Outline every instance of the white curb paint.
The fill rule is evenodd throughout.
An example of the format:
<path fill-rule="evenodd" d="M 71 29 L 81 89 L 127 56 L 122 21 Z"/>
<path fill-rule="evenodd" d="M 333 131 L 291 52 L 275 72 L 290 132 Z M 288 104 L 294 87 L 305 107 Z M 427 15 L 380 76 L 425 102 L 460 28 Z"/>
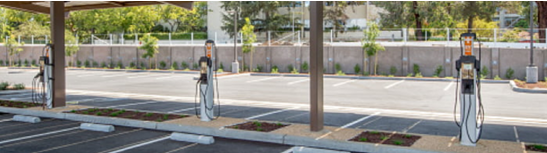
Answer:
<path fill-rule="evenodd" d="M 124 148 L 110 152 L 111 153 L 118 153 L 122 152 L 136 148 L 150 144 L 160 141 L 162 141 L 167 139 L 170 137 L 164 137 L 157 139 L 143 143 L 142 143 L 135 145 Z"/>
<path fill-rule="evenodd" d="M 198 135 L 190 134 L 179 133 L 173 132 L 169 137 L 171 140 L 189 142 L 201 144 L 213 144 L 214 142 L 214 138 L 211 136 Z"/>
<path fill-rule="evenodd" d="M 115 127 L 111 125 L 96 124 L 90 123 L 83 123 L 80 125 L 80 129 L 85 130 L 95 131 L 104 132 L 111 132 L 115 131 Z"/>
<path fill-rule="evenodd" d="M 15 115 L 12 120 L 15 121 L 23 122 L 32 123 L 39 123 L 41 121 L 39 117 L 29 116 L 19 115 Z"/>
<path fill-rule="evenodd" d="M 292 153 L 349 153 L 351 152 L 344 151 L 328 150 L 324 149 L 320 149 L 304 147 L 293 147 L 292 149 Z"/>

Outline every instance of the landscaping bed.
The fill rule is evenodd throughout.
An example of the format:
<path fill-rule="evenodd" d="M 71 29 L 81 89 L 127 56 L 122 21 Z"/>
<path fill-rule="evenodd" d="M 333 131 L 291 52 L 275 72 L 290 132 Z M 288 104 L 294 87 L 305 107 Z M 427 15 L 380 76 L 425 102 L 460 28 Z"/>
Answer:
<path fill-rule="evenodd" d="M 406 134 L 395 134 L 382 132 L 372 131 L 367 131 L 361 133 L 348 141 L 351 141 L 369 143 L 378 143 L 392 145 L 402 146 L 406 146 L 408 147 L 414 144 L 417 140 L 421 138 L 421 136 L 418 136 Z"/>
<path fill-rule="evenodd" d="M 6 107 L 23 108 L 35 107 L 42 106 L 42 104 L 40 103 L 21 102 L 16 101 L 0 100 L 0 106 Z"/>
<path fill-rule="evenodd" d="M 284 127 L 290 125 L 288 124 L 276 123 L 262 122 L 256 121 L 252 121 L 254 122 L 247 122 L 230 126 L 225 127 L 227 128 L 236 129 L 252 131 L 266 132 L 270 132 Z"/>
<path fill-rule="evenodd" d="M 547 146 L 536 144 L 532 144 L 530 145 L 526 145 L 525 147 L 527 151 L 534 151 L 543 152 L 547 152 Z"/>
<path fill-rule="evenodd" d="M 77 110 L 73 110 L 65 113 L 70 113 L 88 115 L 111 117 L 112 117 L 141 120 L 148 121 L 152 121 L 161 122 L 169 120 L 183 118 L 188 117 L 188 115 L 182 115 L 168 114 L 156 113 L 144 112 L 128 110 L 121 109 L 103 108 L 88 108 L 90 109 Z"/>
<path fill-rule="evenodd" d="M 544 82 L 531 83 L 527 83 L 524 81 L 517 80 L 515 79 L 514 81 L 517 86 L 521 88 L 530 89 L 547 89 L 547 82 L 543 81 Z"/>

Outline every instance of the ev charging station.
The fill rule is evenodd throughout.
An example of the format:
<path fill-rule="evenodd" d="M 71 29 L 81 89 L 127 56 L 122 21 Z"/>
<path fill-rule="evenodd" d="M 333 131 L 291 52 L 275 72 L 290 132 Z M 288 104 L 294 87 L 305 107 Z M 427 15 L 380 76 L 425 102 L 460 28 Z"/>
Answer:
<path fill-rule="evenodd" d="M 53 86 L 53 79 L 52 75 L 53 61 L 52 57 L 50 56 L 51 44 L 47 44 L 42 51 L 42 55 L 39 58 L 39 65 L 40 63 L 39 72 L 33 79 L 32 84 L 32 99 L 33 103 L 42 103 L 43 108 L 53 108 L 53 92 L 52 94 L 53 89 L 52 84 Z"/>
<path fill-rule="evenodd" d="M 479 40 L 479 59 L 477 59 L 474 53 L 474 41 L 478 40 L 475 33 L 465 33 L 460 35 L 461 54 L 460 58 L 456 62 L 456 69 L 458 72 L 457 83 L 461 82 L 461 86 L 457 85 L 456 88 L 456 101 L 454 107 L 454 118 L 455 122 L 460 129 L 459 139 L 461 144 L 467 146 L 475 146 L 481 137 L 484 118 L 484 111 L 481 99 L 480 86 L 480 76 L 478 76 L 480 71 L 481 45 Z M 458 102 L 458 96 L 460 99 L 460 124 L 456 119 L 456 106 Z M 461 90 L 457 90 L 459 86 Z M 463 46 L 462 43 L 462 37 L 463 39 Z"/>
<path fill-rule="evenodd" d="M 196 85 L 199 86 L 200 108 L 200 112 L 198 116 L 197 109 L 197 103 L 196 106 L 196 115 L 203 121 L 210 121 L 219 117 L 214 115 L 214 105 L 215 107 L 214 98 L 215 94 L 214 90 L 215 83 L 213 75 L 217 76 L 216 75 L 215 67 L 216 63 L 216 56 L 217 54 L 215 42 L 212 40 L 207 40 L 205 44 L 205 56 L 200 57 L 199 61 L 200 71 L 200 76 Z M 218 101 L 218 80 L 216 80 L 217 96 Z M 212 62 L 215 61 L 215 64 Z M 218 109 L 220 110 L 220 106 Z"/>

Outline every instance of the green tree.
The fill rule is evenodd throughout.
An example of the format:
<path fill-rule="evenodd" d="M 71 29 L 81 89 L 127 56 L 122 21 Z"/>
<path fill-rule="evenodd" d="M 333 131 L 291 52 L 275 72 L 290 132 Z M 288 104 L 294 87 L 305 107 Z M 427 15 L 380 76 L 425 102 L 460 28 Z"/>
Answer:
<path fill-rule="evenodd" d="M 264 31 L 271 31 L 271 38 L 276 38 L 279 32 L 275 32 L 282 27 L 282 26 L 290 24 L 290 19 L 289 14 L 281 14 L 278 12 L 278 8 L 286 4 L 278 1 L 245 1 L 241 2 L 237 1 L 230 1 L 228 2 L 223 2 L 221 7 L 226 11 L 230 11 L 235 12 L 239 23 L 244 23 L 245 21 L 240 17 L 249 17 L 256 29 Z M 221 29 L 229 34 L 232 39 L 234 36 L 234 15 L 230 14 L 223 14 L 223 25 Z M 238 24 L 236 29 L 240 29 L 244 25 Z M 262 18 L 258 18 L 258 14 L 264 17 Z"/>
<path fill-rule="evenodd" d="M 488 22 L 488 21 L 492 21 L 491 20 L 492 15 L 496 12 L 496 7 L 493 1 L 467 1 L 463 2 L 456 3 L 456 10 L 461 10 L 459 11 L 459 15 L 456 15 L 456 18 L 467 20 L 467 24 L 468 32 L 472 32 L 473 25 L 473 21 L 478 18 L 479 19 L 483 19 Z"/>
<path fill-rule="evenodd" d="M 22 51 L 23 51 L 23 48 L 19 47 L 25 44 L 21 44 L 16 41 L 14 35 L 10 36 L 4 44 L 8 53 L 9 66 L 13 66 L 13 63 L 14 57 L 12 56 L 16 55 Z"/>
<path fill-rule="evenodd" d="M 148 60 L 149 68 L 151 68 L 151 59 L 155 57 L 155 55 L 159 52 L 158 48 L 159 48 L 157 44 L 158 40 L 156 37 L 151 36 L 147 34 L 140 38 L 140 41 L 143 42 L 143 45 L 138 48 L 146 51 L 142 56 L 142 58 L 147 58 Z M 157 68 L 157 64 L 154 64 L 155 68 Z M 155 59 L 155 62 L 157 62 L 157 59 Z"/>
<path fill-rule="evenodd" d="M 251 53 L 250 60 L 250 70 L 252 71 L 253 64 L 252 59 L 253 55 L 252 54 L 254 50 L 254 46 L 251 44 L 254 43 L 256 40 L 256 36 L 253 31 L 254 31 L 254 27 L 251 23 L 249 18 L 245 18 L 245 22 L 246 21 L 241 31 L 243 35 L 243 42 L 242 51 L 245 55 L 243 56 L 243 65 L 245 65 L 245 56 L 246 54 Z"/>
<path fill-rule="evenodd" d="M 73 35 L 71 31 L 67 30 L 65 30 L 65 55 L 70 57 L 72 62 L 70 63 L 75 63 L 74 60 L 74 55 L 79 51 L 79 47 L 80 43 L 76 40 L 78 39 Z"/>
<path fill-rule="evenodd" d="M 364 35 L 363 41 L 363 45 L 362 47 L 365 52 L 364 54 L 370 57 L 371 56 L 375 56 L 374 73 L 375 76 L 377 73 L 377 56 L 376 56 L 378 51 L 385 51 L 385 48 L 381 45 L 375 42 L 375 41 L 379 34 L 379 30 L 377 24 L 372 22 L 367 23 L 367 28 L 363 31 Z M 366 61 L 363 66 L 366 67 Z"/>

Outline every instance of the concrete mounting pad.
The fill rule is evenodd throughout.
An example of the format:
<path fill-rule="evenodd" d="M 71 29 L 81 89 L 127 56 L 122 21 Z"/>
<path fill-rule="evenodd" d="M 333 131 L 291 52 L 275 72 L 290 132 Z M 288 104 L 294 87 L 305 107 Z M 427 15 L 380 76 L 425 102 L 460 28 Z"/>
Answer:
<path fill-rule="evenodd" d="M 29 115 L 95 123 L 108 124 L 133 127 L 195 134 L 236 139 L 284 144 L 336 150 L 363 152 L 407 152 L 411 153 L 438 152 L 525 152 L 523 144 L 515 142 L 498 141 L 490 140 L 481 140 L 476 147 L 460 146 L 455 137 L 414 134 L 423 137 L 410 147 L 403 147 L 399 146 L 347 141 L 355 136 L 364 130 L 358 129 L 349 129 L 329 126 L 325 126 L 325 130 L 317 132 L 309 132 L 309 125 L 299 124 L 292 124 L 288 126 L 272 132 L 263 132 L 229 129 L 223 127 L 240 123 L 247 122 L 247 120 L 224 117 L 208 122 L 202 122 L 194 116 L 163 122 L 154 122 L 117 118 L 65 113 L 61 112 L 71 110 L 75 108 L 85 108 L 85 106 L 72 105 L 68 107 L 43 110 L 25 109 L 0 107 L 0 112 Z"/>

